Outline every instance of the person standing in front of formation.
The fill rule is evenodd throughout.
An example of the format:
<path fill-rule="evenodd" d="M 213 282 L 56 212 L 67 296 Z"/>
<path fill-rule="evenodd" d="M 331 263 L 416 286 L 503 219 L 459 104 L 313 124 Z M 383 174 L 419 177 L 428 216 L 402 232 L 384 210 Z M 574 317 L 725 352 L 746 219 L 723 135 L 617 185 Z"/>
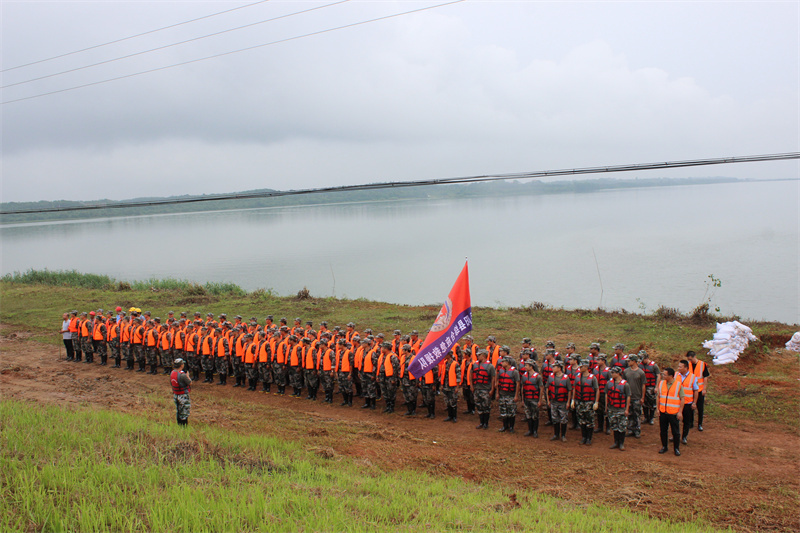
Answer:
<path fill-rule="evenodd" d="M 696 401 L 699 391 L 699 387 L 697 378 L 689 369 L 689 363 L 686 359 L 679 361 L 678 370 L 678 374 L 684 390 L 683 425 L 681 443 L 688 444 L 688 435 L 690 430 L 694 424 L 694 411 L 696 408 Z"/>
<path fill-rule="evenodd" d="M 570 398 L 572 394 L 572 384 L 568 376 L 563 373 L 563 364 L 560 360 L 556 359 L 551 364 L 553 372 L 548 381 L 547 386 L 547 403 L 549 408 L 554 429 L 554 434 L 550 441 L 561 439 L 565 443 L 568 420 L 568 406 Z"/>
<path fill-rule="evenodd" d="M 689 363 L 689 369 L 696 377 L 698 385 L 698 393 L 696 399 L 696 407 L 698 422 L 698 431 L 703 431 L 704 409 L 704 402 L 710 374 L 707 366 L 705 362 L 699 359 L 694 351 L 687 351 L 687 359 Z"/>
<path fill-rule="evenodd" d="M 609 448 L 624 451 L 624 444 L 630 411 L 631 397 L 631 389 L 629 385 L 622 377 L 622 369 L 618 366 L 614 366 L 611 371 L 612 376 L 612 380 L 607 383 L 606 388 L 606 411 L 608 414 L 609 428 L 614 432 L 614 444 Z"/>
<path fill-rule="evenodd" d="M 482 349 L 477 352 L 477 362 L 472 365 L 471 372 L 471 379 L 476 410 L 479 416 L 480 423 L 475 429 L 488 429 L 488 424 L 490 416 L 491 404 L 491 396 L 494 391 L 494 385 L 496 372 L 493 366 L 487 362 L 488 352 Z"/>
<path fill-rule="evenodd" d="M 596 377 L 588 371 L 592 361 L 585 359 L 580 362 L 580 373 L 575 377 L 573 385 L 573 398 L 572 403 L 576 411 L 578 422 L 581 428 L 582 438 L 581 444 L 591 445 L 593 435 L 595 419 L 595 412 L 598 408 L 599 394 L 599 386 Z"/>
<path fill-rule="evenodd" d="M 71 362 L 74 358 L 74 350 L 72 340 L 72 334 L 70 330 L 70 320 L 69 313 L 64 313 L 62 316 L 62 325 L 61 329 L 59 333 L 62 334 L 62 339 L 65 346 L 66 352 L 66 360 Z"/>
<path fill-rule="evenodd" d="M 628 436 L 633 436 L 637 439 L 641 437 L 641 421 L 643 405 L 645 400 L 646 384 L 646 374 L 638 365 L 639 360 L 637 355 L 631 353 L 628 357 L 628 367 L 623 370 L 622 376 L 628 383 L 630 387 L 631 395 L 628 423 Z"/>
<path fill-rule="evenodd" d="M 657 364 L 651 360 L 646 351 L 642 350 L 638 354 L 641 359 L 641 363 L 640 368 L 645 372 L 646 376 L 644 409 L 644 417 L 648 424 L 654 425 L 654 419 L 656 411 L 656 389 L 661 372 Z"/>
<path fill-rule="evenodd" d="M 680 457 L 679 440 L 679 422 L 683 419 L 684 396 L 684 389 L 681 382 L 675 378 L 675 370 L 669 367 L 663 370 L 661 379 L 657 387 L 657 409 L 659 413 L 660 436 L 662 447 L 659 451 L 660 455 L 668 451 L 668 427 L 671 431 L 674 444 L 674 454 Z"/>
<path fill-rule="evenodd" d="M 191 405 L 189 395 L 192 380 L 184 371 L 184 360 L 180 358 L 174 361 L 173 366 L 173 370 L 170 376 L 170 380 L 173 392 L 173 396 L 176 407 L 176 416 L 178 425 L 188 426 L 188 420 Z"/>
<path fill-rule="evenodd" d="M 520 377 L 520 386 L 518 389 L 516 401 L 522 400 L 528 426 L 528 431 L 524 436 L 532 436 L 538 438 L 539 409 L 542 404 L 542 398 L 541 394 L 542 386 L 542 377 L 535 369 L 536 363 L 532 357 L 525 360 L 524 372 Z"/>

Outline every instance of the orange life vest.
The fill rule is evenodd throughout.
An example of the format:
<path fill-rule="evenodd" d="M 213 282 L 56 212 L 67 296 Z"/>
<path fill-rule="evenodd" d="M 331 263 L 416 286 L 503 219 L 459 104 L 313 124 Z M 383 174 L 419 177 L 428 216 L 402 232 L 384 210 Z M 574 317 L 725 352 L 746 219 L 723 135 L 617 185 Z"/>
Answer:
<path fill-rule="evenodd" d="M 673 383 L 668 388 L 666 385 L 666 381 L 662 380 L 659 385 L 659 411 L 663 413 L 672 414 L 677 414 L 680 409 L 680 405 L 679 388 L 681 384 L 678 379 L 673 379 Z"/>
<path fill-rule="evenodd" d="M 682 385 L 684 389 L 684 405 L 690 405 L 694 402 L 693 380 L 697 378 L 695 376 L 692 372 L 688 372 L 685 378 L 682 379 Z"/>
<path fill-rule="evenodd" d="M 697 392 L 703 392 L 705 389 L 705 379 L 703 376 L 704 371 L 706 367 L 704 361 L 699 360 L 696 366 L 689 362 L 689 371 L 694 374 L 697 379 L 699 391 Z"/>

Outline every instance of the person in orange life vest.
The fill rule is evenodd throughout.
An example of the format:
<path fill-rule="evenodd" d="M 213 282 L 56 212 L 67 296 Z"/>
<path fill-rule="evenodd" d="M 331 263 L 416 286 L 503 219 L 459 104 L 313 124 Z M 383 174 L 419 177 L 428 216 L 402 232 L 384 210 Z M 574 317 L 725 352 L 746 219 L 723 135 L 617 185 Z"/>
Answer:
<path fill-rule="evenodd" d="M 354 353 L 352 349 L 352 345 L 344 338 L 340 338 L 337 343 L 337 347 L 334 354 L 336 362 L 336 369 L 339 386 L 339 390 L 343 397 L 343 402 L 339 405 L 351 407 L 353 398 L 352 376 L 354 365 Z"/>
<path fill-rule="evenodd" d="M 265 393 L 270 392 L 272 380 L 272 366 L 271 362 L 272 354 L 270 341 L 272 334 L 268 331 L 264 331 L 259 337 L 260 340 L 257 342 L 256 357 L 256 366 L 258 374 L 258 378 L 262 383 L 262 389 L 258 392 Z M 261 332 L 260 325 L 257 331 Z"/>
<path fill-rule="evenodd" d="M 133 324 L 131 328 L 131 342 L 133 355 L 136 363 L 138 363 L 139 367 L 136 372 L 145 372 L 146 352 L 144 342 L 145 327 L 144 322 L 142 317 L 137 315 L 133 320 Z"/>
<path fill-rule="evenodd" d="M 190 377 L 183 371 L 184 365 L 183 359 L 179 358 L 173 362 L 173 370 L 170 376 L 170 381 L 173 393 L 173 396 L 176 407 L 176 418 L 178 424 L 184 426 L 188 425 L 188 419 L 191 405 L 190 403 L 189 394 L 192 381 Z"/>
<path fill-rule="evenodd" d="M 683 419 L 684 395 L 684 388 L 680 380 L 676 379 L 674 369 L 667 367 L 661 373 L 661 379 L 657 386 L 657 410 L 659 414 L 660 435 L 662 447 L 659 451 L 660 455 L 668 451 L 668 427 L 671 431 L 674 444 L 674 454 L 680 457 L 679 440 L 679 422 Z"/>
<path fill-rule="evenodd" d="M 336 363 L 334 350 L 328 347 L 328 339 L 332 336 L 329 332 L 325 332 L 318 343 L 319 363 L 319 372 L 321 385 L 325 394 L 325 403 L 333 403 L 333 397 L 335 386 L 337 381 L 336 370 Z M 362 344 L 367 343 L 364 340 Z"/>
<path fill-rule="evenodd" d="M 471 370 L 473 365 L 477 360 L 477 352 L 479 348 L 471 335 L 465 335 L 463 338 L 464 345 L 462 347 L 463 356 L 460 362 L 462 370 L 462 393 L 467 407 L 463 414 L 475 414 L 475 405 L 474 396 L 471 387 Z"/>
<path fill-rule="evenodd" d="M 503 428 L 499 429 L 498 432 L 505 432 L 514 433 L 515 429 L 516 409 L 516 399 L 518 395 L 520 376 L 514 365 L 515 363 L 508 353 L 507 347 L 503 346 L 501 352 L 506 354 L 500 360 L 500 368 L 497 372 L 495 380 L 496 387 L 498 391 L 498 404 L 500 413 L 503 423 Z"/>
<path fill-rule="evenodd" d="M 710 376 L 706 363 L 698 358 L 694 351 L 687 351 L 687 359 L 689 363 L 689 369 L 696 377 L 698 385 L 698 392 L 695 403 L 698 419 L 698 431 L 703 431 L 704 409 L 704 402 Z"/>
<path fill-rule="evenodd" d="M 383 397 L 385 401 L 385 406 L 384 413 L 393 413 L 396 399 L 396 394 L 399 383 L 400 369 L 399 357 L 392 350 L 392 343 L 387 341 L 381 344 L 381 354 L 378 365 L 378 374 Z"/>
<path fill-rule="evenodd" d="M 475 429 L 488 429 L 488 422 L 490 417 L 491 403 L 491 399 L 494 392 L 496 370 L 493 365 L 487 362 L 488 354 L 486 350 L 480 349 L 477 353 L 477 362 L 473 363 L 470 372 L 471 388 L 474 397 L 476 410 L 479 416 L 480 423 Z"/>
<path fill-rule="evenodd" d="M 559 440 L 566 441 L 566 434 L 568 418 L 568 406 L 571 398 L 572 384 L 568 377 L 563 372 L 563 363 L 556 359 L 552 364 L 553 373 L 548 380 L 547 385 L 547 403 L 550 410 L 554 428 L 554 436 L 549 440 Z"/>
<path fill-rule="evenodd" d="M 614 433 L 614 439 L 615 443 L 609 448 L 624 451 L 624 443 L 628 421 L 628 417 L 630 413 L 631 393 L 629 384 L 622 377 L 622 369 L 618 366 L 614 366 L 611 371 L 613 379 L 606 384 L 606 410 L 608 414 L 609 424 L 611 429 Z"/>
<path fill-rule="evenodd" d="M 366 408 L 375 409 L 377 398 L 377 367 L 379 354 L 377 349 L 373 345 L 373 339 L 369 336 L 363 341 L 365 344 L 364 357 L 362 363 L 362 368 L 360 376 L 362 385 L 362 392 L 365 399 L 365 404 L 361 408 Z"/>
<path fill-rule="evenodd" d="M 280 326 L 280 336 L 276 342 L 275 355 L 273 361 L 273 372 L 275 383 L 278 388 L 277 394 L 282 395 L 285 393 L 285 389 L 287 382 L 287 369 L 291 348 L 289 341 L 288 326 Z"/>
<path fill-rule="evenodd" d="M 82 348 L 80 336 L 80 320 L 78 310 L 73 310 L 70 314 L 70 319 L 69 330 L 71 334 L 71 338 L 73 355 L 73 360 L 76 362 L 80 362 L 82 355 Z"/>
<path fill-rule="evenodd" d="M 158 346 L 160 357 L 160 363 L 163 368 L 163 374 L 171 374 L 174 358 L 173 354 L 173 330 L 172 325 L 174 322 L 174 318 L 171 323 L 170 321 L 160 329 L 158 337 Z"/>
<path fill-rule="evenodd" d="M 488 362 L 494 366 L 496 370 L 500 368 L 500 346 L 497 345 L 495 336 L 491 335 L 486 338 L 487 347 L 486 345 L 486 350 L 488 354 Z"/>
<path fill-rule="evenodd" d="M 100 366 L 107 366 L 107 345 L 106 341 L 107 335 L 107 329 L 103 315 L 102 308 L 96 312 L 96 313 L 93 325 L 92 326 L 92 337 L 93 353 L 98 355 L 100 358 Z"/>
<path fill-rule="evenodd" d="M 301 397 L 303 381 L 303 361 L 305 352 L 310 348 L 310 339 L 306 337 L 297 338 L 297 335 L 293 335 L 297 340 L 292 348 L 289 358 L 289 382 L 293 389 L 293 397 Z"/>
<path fill-rule="evenodd" d="M 595 423 L 595 412 L 598 408 L 599 394 L 599 387 L 597 378 L 589 372 L 591 362 L 588 358 L 582 360 L 580 364 L 580 374 L 576 376 L 573 385 L 573 394 L 572 405 L 576 411 L 582 434 L 582 440 L 580 444 L 591 445 Z"/>
<path fill-rule="evenodd" d="M 416 414 L 418 391 L 418 381 L 414 376 L 409 373 L 408 368 L 409 364 L 413 361 L 414 355 L 412 351 L 411 345 L 406 342 L 401 348 L 400 363 L 402 390 L 407 410 L 406 416 L 412 416 Z"/>
<path fill-rule="evenodd" d="M 244 336 L 244 347 L 243 364 L 245 371 L 245 376 L 248 381 L 248 391 L 256 391 L 258 382 L 258 368 L 257 364 L 259 343 L 255 342 L 253 334 L 245 333 Z"/>
<path fill-rule="evenodd" d="M 423 341 L 419 338 L 419 334 L 417 330 L 412 330 L 410 334 L 410 340 L 409 344 L 410 344 L 414 353 L 419 353 Z"/>
<path fill-rule="evenodd" d="M 358 334 L 358 333 L 355 329 L 356 324 L 353 322 L 349 322 L 346 326 L 346 331 L 344 332 L 343 333 L 347 342 L 352 342 L 352 336 Z"/>
<path fill-rule="evenodd" d="M 320 343 L 316 339 L 316 332 L 312 330 L 307 332 L 309 345 L 305 352 L 303 360 L 303 372 L 305 383 L 307 390 L 307 400 L 316 401 L 320 382 L 319 366 L 320 362 L 319 360 L 321 354 L 319 348 Z"/>
<path fill-rule="evenodd" d="M 611 369 L 606 365 L 607 355 L 601 352 L 597 357 L 598 363 L 593 372 L 598 381 L 599 392 L 598 403 L 598 408 L 596 412 L 597 423 L 597 427 L 595 431 L 600 432 L 605 431 L 605 434 L 610 434 L 610 427 L 607 420 L 605 409 L 606 402 L 605 395 L 606 385 L 612 378 L 611 373 Z"/>
<path fill-rule="evenodd" d="M 89 313 L 83 312 L 79 330 L 80 331 L 82 350 L 84 354 L 84 362 L 85 364 L 93 362 L 93 354 L 92 331 L 94 319 L 94 311 Z"/>
<path fill-rule="evenodd" d="M 113 368 L 120 368 L 121 358 L 121 333 L 122 327 L 118 321 L 113 316 L 113 312 L 108 312 L 107 326 L 107 344 L 110 354 L 114 359 L 114 364 Z"/>
<path fill-rule="evenodd" d="M 697 378 L 689 369 L 689 361 L 684 359 L 679 362 L 676 379 L 680 380 L 684 389 L 683 426 L 681 443 L 687 444 L 687 438 L 690 430 L 694 424 L 694 412 L 696 409 L 696 403 L 699 392 L 699 386 Z"/>
<path fill-rule="evenodd" d="M 542 376 L 536 371 L 534 358 L 528 357 L 524 363 L 524 371 L 520 378 L 520 386 L 517 391 L 516 402 L 522 401 L 528 427 L 528 431 L 524 436 L 532 436 L 538 439 L 538 429 L 539 409 L 544 401 L 541 392 L 543 387 Z"/>
<path fill-rule="evenodd" d="M 526 337 L 522 339 L 522 347 L 520 353 L 520 359 L 522 356 L 524 354 L 533 359 L 533 361 L 538 362 L 538 353 L 535 348 L 532 342 L 532 339 Z M 519 367 L 524 369 L 523 364 L 520 363 L 521 367 Z"/>
<path fill-rule="evenodd" d="M 461 383 L 461 366 L 453 354 L 452 349 L 446 353 L 445 362 L 441 376 L 442 392 L 445 398 L 445 405 L 449 416 L 443 421 L 457 423 L 457 412 L 458 388 Z M 460 348 L 457 352 L 459 357 L 463 357 L 464 352 Z"/>
<path fill-rule="evenodd" d="M 234 388 L 245 386 L 246 370 L 244 365 L 245 343 L 249 340 L 244 337 L 247 333 L 246 328 L 241 325 L 233 325 L 229 339 L 231 354 L 231 361 L 233 369 L 233 374 L 235 378 Z"/>
<path fill-rule="evenodd" d="M 399 356 L 401 351 L 401 348 L 403 343 L 402 338 L 402 334 L 401 330 L 395 329 L 393 332 L 393 338 L 391 342 L 392 346 L 392 351 Z"/>
<path fill-rule="evenodd" d="M 159 348 L 158 344 L 159 338 L 159 334 L 160 318 L 156 317 L 154 319 L 147 322 L 145 334 L 145 344 L 147 363 L 150 367 L 150 371 L 149 373 L 154 375 L 158 373 L 157 369 L 159 362 Z"/>
<path fill-rule="evenodd" d="M 227 384 L 227 380 L 230 352 L 230 345 L 228 339 L 223 333 L 223 328 L 217 327 L 215 330 L 215 336 L 213 344 L 213 352 L 212 356 L 215 362 L 215 369 L 219 377 L 219 382 L 216 384 L 223 386 Z"/>
<path fill-rule="evenodd" d="M 661 372 L 657 364 L 652 360 L 645 350 L 641 350 L 638 355 L 641 359 L 640 367 L 645 373 L 646 377 L 645 400 L 643 408 L 645 420 L 651 425 L 654 425 L 654 419 L 656 411 L 656 389 Z"/>

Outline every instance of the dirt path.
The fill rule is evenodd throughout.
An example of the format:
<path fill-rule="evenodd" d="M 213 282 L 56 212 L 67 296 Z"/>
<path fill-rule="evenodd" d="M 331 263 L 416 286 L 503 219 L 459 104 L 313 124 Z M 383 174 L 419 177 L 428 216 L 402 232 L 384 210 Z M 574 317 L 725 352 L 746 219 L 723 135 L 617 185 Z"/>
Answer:
<path fill-rule="evenodd" d="M 270 394 L 259 394 L 236 388 L 196 384 L 192 392 L 192 421 L 253 431 L 246 411 L 234 406 L 262 404 L 272 406 L 276 422 L 292 417 L 294 423 L 276 424 L 275 433 L 304 443 L 326 457 L 349 456 L 391 469 L 413 467 L 433 473 L 459 476 L 470 481 L 493 480 L 562 498 L 570 505 L 581 506 L 595 502 L 630 508 L 656 517 L 686 520 L 701 516 L 716 525 L 742 531 L 800 531 L 800 438 L 787 427 L 746 421 L 721 423 L 708 419 L 705 433 L 692 432 L 680 458 L 656 453 L 660 446 L 656 426 L 644 426 L 642 439 L 626 438 L 626 452 L 608 450 L 612 437 L 598 434 L 592 447 L 579 445 L 580 432 L 568 431 L 568 443 L 549 442 L 550 428 L 541 427 L 539 440 L 522 436 L 526 428 L 519 415 L 516 435 L 498 434 L 499 421 L 493 416 L 489 431 L 477 431 L 477 417 L 460 414 L 458 424 L 443 424 L 441 414 L 434 420 L 338 406 L 340 399 L 332 405 Z M 167 377 L 63 361 L 58 348 L 33 341 L 4 327 L 0 331 L 0 397 L 63 405 L 87 404 L 134 413 L 153 409 L 152 395 L 171 399 Z M 344 425 L 350 438 L 335 438 Z"/>

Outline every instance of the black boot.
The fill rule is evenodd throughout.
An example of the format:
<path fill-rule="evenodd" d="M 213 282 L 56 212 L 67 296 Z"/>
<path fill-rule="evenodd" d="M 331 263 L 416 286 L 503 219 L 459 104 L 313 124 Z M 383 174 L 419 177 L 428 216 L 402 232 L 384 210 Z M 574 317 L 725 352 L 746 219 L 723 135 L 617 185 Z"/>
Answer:
<path fill-rule="evenodd" d="M 591 426 L 587 426 L 586 430 L 587 434 L 586 445 L 591 445 L 592 443 L 592 439 L 594 430 Z"/>
<path fill-rule="evenodd" d="M 370 401 L 370 409 L 375 411 L 376 407 L 377 398 L 371 398 Z"/>
<path fill-rule="evenodd" d="M 363 406 L 362 404 L 362 409 L 366 409 L 370 407 L 370 400 L 369 398 L 365 398 L 365 402 Z"/>
<path fill-rule="evenodd" d="M 452 408 L 452 422 L 455 423 L 457 422 L 457 406 L 456 406 Z"/>
<path fill-rule="evenodd" d="M 516 418 L 515 416 L 511 416 L 509 420 L 509 432 L 513 434 L 515 431 L 515 422 Z"/>
<path fill-rule="evenodd" d="M 452 411 L 451 407 L 449 406 L 447 406 L 447 414 L 448 414 L 447 418 L 442 421 L 446 422 L 449 422 L 453 420 Z"/>
<path fill-rule="evenodd" d="M 533 422 L 534 422 L 532 418 L 528 418 L 530 419 L 527 419 L 528 430 L 529 431 L 524 434 L 524 436 L 532 436 L 534 432 L 533 426 Z"/>
<path fill-rule="evenodd" d="M 567 424 L 561 424 L 561 440 L 564 442 L 566 442 L 566 438 Z"/>
<path fill-rule="evenodd" d="M 505 432 L 509 430 L 509 418 L 505 417 L 502 418 L 503 423 L 503 427 L 502 428 L 497 430 L 499 432 Z"/>
<path fill-rule="evenodd" d="M 625 437 L 625 432 L 620 432 L 619 446 L 618 447 L 620 451 L 624 451 L 625 449 L 624 443 Z"/>
<path fill-rule="evenodd" d="M 614 444 L 609 448 L 611 449 L 615 449 L 619 448 L 620 445 L 619 440 L 619 433 L 618 431 L 614 431 Z"/>
<path fill-rule="evenodd" d="M 586 434 L 586 426 L 582 425 L 581 426 L 581 436 L 582 434 L 581 445 L 586 444 L 587 437 Z"/>
<path fill-rule="evenodd" d="M 410 415 L 416 415 L 416 411 L 417 405 L 416 401 L 410 403 Z"/>
<path fill-rule="evenodd" d="M 239 376 L 235 376 L 236 378 L 235 385 L 234 383 L 233 388 L 236 388 L 242 386 L 241 379 L 241 377 Z"/>
<path fill-rule="evenodd" d="M 533 436 L 534 438 L 538 438 L 538 430 L 539 420 L 537 417 L 533 422 Z"/>

